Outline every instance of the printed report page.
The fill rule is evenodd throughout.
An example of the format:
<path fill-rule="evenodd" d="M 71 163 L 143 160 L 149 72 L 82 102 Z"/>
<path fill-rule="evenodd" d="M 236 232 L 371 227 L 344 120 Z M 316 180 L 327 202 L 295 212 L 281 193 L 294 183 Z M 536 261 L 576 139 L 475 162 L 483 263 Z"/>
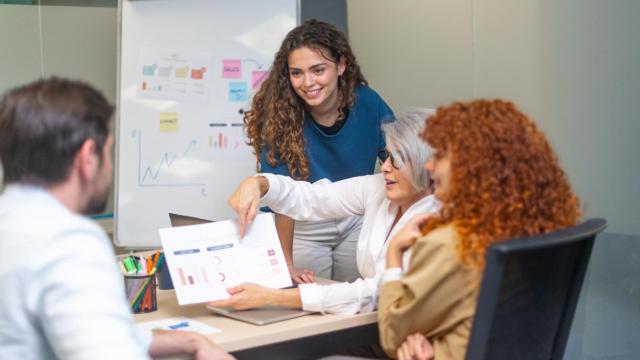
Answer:
<path fill-rule="evenodd" d="M 182 305 L 224 299 L 230 297 L 225 289 L 245 282 L 249 282 L 272 288 L 280 288 L 292 285 L 275 226 L 272 214 L 266 213 L 257 215 L 254 221 L 249 227 L 244 238 L 240 239 L 237 222 L 233 220 L 221 221 L 203 224 L 159 229 L 161 239 L 167 263 L 176 292 L 178 303 Z"/>

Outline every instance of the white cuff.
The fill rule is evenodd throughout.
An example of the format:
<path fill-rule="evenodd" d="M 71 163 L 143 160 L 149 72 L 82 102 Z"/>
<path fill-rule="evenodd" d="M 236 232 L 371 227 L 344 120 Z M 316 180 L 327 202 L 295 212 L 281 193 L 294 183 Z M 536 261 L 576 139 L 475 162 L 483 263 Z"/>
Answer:
<path fill-rule="evenodd" d="M 403 275 L 403 269 L 399 267 L 395 267 L 397 268 L 392 268 L 386 269 L 382 276 L 380 285 L 390 281 L 394 281 L 402 279 Z"/>
<path fill-rule="evenodd" d="M 261 176 L 267 179 L 269 184 L 269 188 L 267 192 L 261 197 L 260 202 L 261 206 L 268 206 L 268 203 L 274 199 L 272 199 L 274 194 L 279 194 L 280 190 L 280 184 L 276 180 L 276 175 L 269 173 L 259 173 L 255 175 L 256 177 Z"/>
<path fill-rule="evenodd" d="M 136 325 L 135 330 L 138 341 L 142 346 L 143 349 L 147 350 L 147 352 L 148 352 L 151 346 L 153 339 L 152 340 L 153 337 L 152 330 L 147 329 L 143 329 L 137 326 Z"/>
<path fill-rule="evenodd" d="M 306 284 L 299 284 L 298 287 L 303 308 L 304 311 L 320 312 L 324 314 L 324 310 L 322 304 L 323 294 L 322 287 L 316 283 L 310 283 Z"/>

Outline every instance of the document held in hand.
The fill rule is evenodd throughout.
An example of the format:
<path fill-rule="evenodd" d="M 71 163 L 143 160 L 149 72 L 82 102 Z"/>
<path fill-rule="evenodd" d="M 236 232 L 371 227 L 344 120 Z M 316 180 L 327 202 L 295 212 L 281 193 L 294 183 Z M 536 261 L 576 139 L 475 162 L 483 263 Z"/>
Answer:
<path fill-rule="evenodd" d="M 240 240 L 237 222 L 231 220 L 186 226 L 159 229 L 161 239 L 167 263 L 176 292 L 178 303 L 182 305 L 224 299 L 230 297 L 225 288 L 247 282 L 273 288 L 280 288 L 292 285 L 289 273 L 277 234 L 272 214 L 259 214 L 248 228 L 244 238 Z"/>

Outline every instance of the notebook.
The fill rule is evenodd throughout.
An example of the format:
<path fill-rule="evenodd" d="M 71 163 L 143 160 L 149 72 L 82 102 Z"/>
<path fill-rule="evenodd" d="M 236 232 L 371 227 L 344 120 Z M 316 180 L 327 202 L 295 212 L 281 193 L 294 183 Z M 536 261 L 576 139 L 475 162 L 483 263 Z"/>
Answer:
<path fill-rule="evenodd" d="M 208 309 L 215 313 L 231 318 L 257 325 L 264 325 L 303 316 L 312 313 L 310 312 L 301 310 L 275 306 L 264 306 L 260 308 L 245 310 L 236 310 L 228 308 L 224 308 L 211 306 L 207 306 Z M 202 224 L 214 221 L 183 215 L 173 213 L 169 213 L 171 225 L 173 227 Z"/>

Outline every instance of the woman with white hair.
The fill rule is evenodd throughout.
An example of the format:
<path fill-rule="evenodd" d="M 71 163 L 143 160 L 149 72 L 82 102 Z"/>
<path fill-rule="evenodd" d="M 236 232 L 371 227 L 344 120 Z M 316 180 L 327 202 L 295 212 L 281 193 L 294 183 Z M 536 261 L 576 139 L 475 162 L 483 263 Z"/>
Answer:
<path fill-rule="evenodd" d="M 429 147 L 417 137 L 427 118 L 434 112 L 426 109 L 417 109 L 401 116 L 393 122 L 381 125 L 386 138 L 387 152 L 386 160 L 381 163 L 381 173 L 333 182 L 323 179 L 312 184 L 304 181 L 296 181 L 288 177 L 266 173 L 245 179 L 230 198 L 229 203 L 238 214 L 242 234 L 245 226 L 252 222 L 260 206 L 267 206 L 276 212 L 300 221 L 313 221 L 357 215 L 363 216 L 363 223 L 357 246 L 357 264 L 361 277 L 353 282 L 322 285 L 315 283 L 301 284 L 296 289 L 273 289 L 246 283 L 227 290 L 232 296 L 228 299 L 214 302 L 210 305 L 246 309 L 268 304 L 300 308 L 309 311 L 350 314 L 375 310 L 377 303 L 380 278 L 384 272 L 387 241 L 415 215 L 437 211 L 438 204 L 431 192 L 429 175 L 423 166 L 430 155 Z M 406 264 L 410 255 L 405 253 Z"/>

